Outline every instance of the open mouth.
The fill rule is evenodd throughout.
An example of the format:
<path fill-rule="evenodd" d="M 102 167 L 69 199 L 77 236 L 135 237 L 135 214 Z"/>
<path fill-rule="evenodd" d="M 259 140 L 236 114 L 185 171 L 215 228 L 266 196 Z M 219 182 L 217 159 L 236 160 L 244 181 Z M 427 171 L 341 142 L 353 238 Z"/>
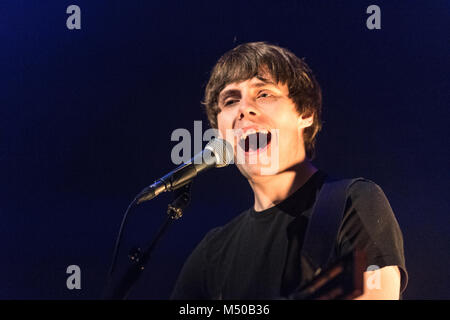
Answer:
<path fill-rule="evenodd" d="M 246 152 L 244 153 L 261 152 L 267 148 L 271 141 L 272 136 L 270 132 L 266 131 L 260 131 L 258 132 L 252 132 L 248 134 L 244 134 L 239 141 L 239 146 Z"/>

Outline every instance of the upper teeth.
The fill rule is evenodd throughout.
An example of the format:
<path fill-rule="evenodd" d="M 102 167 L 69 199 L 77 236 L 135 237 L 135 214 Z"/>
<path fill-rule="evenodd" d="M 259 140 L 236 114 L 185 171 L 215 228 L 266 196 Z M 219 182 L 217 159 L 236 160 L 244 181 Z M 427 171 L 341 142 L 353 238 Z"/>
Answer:
<path fill-rule="evenodd" d="M 266 129 L 249 129 L 240 136 L 240 140 L 244 139 L 248 136 L 252 134 L 259 133 L 268 134 L 269 131 Z"/>

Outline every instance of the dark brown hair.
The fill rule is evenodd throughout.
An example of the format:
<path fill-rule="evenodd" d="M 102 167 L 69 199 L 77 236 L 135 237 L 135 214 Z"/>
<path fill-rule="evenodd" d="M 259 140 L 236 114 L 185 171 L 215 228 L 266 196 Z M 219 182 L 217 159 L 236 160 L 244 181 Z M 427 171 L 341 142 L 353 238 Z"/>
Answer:
<path fill-rule="evenodd" d="M 308 158 L 313 159 L 315 155 L 315 146 L 316 136 L 322 125 L 321 117 L 322 99 L 321 89 L 308 65 L 290 51 L 284 48 L 264 42 L 255 42 L 242 44 L 227 52 L 219 59 L 213 69 L 205 90 L 204 104 L 211 127 L 217 128 L 217 115 L 220 111 L 218 103 L 218 96 L 225 86 L 231 83 L 244 81 L 263 74 L 269 73 L 276 83 L 286 84 L 289 90 L 289 97 L 296 105 L 298 113 L 307 117 L 314 113 L 314 120 L 312 125 L 304 130 L 305 151 Z"/>

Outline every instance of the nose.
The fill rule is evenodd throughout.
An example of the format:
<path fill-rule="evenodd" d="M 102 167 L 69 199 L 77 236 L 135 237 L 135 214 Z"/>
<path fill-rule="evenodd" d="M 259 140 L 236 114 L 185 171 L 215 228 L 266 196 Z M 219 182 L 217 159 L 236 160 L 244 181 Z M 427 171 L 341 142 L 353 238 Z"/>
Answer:
<path fill-rule="evenodd" d="M 257 107 L 255 106 L 254 102 L 249 99 L 250 98 L 244 98 L 246 99 L 241 99 L 241 102 L 239 110 L 239 120 L 241 120 L 245 118 L 251 119 L 258 116 L 259 115 L 259 111 Z"/>

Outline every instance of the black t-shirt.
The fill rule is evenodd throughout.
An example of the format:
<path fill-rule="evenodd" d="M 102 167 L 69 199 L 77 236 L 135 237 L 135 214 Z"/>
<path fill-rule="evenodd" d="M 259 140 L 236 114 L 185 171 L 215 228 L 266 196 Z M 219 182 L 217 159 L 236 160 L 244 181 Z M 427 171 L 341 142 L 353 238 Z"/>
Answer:
<path fill-rule="evenodd" d="M 296 288 L 312 277 L 311 270 L 300 253 L 308 222 L 316 197 L 326 177 L 325 173 L 319 170 L 300 188 L 279 204 L 258 213 L 252 208 L 245 211 L 224 226 L 212 229 L 197 246 L 184 264 L 170 299 L 270 299 L 289 295 Z M 356 248 L 364 249 L 367 257 L 367 266 L 374 265 L 381 267 L 395 265 L 401 270 L 401 291 L 405 289 L 407 283 L 402 234 L 388 201 L 380 187 L 369 180 L 359 180 L 349 187 L 345 211 L 339 231 L 335 249 L 336 258 L 341 256 Z"/>

